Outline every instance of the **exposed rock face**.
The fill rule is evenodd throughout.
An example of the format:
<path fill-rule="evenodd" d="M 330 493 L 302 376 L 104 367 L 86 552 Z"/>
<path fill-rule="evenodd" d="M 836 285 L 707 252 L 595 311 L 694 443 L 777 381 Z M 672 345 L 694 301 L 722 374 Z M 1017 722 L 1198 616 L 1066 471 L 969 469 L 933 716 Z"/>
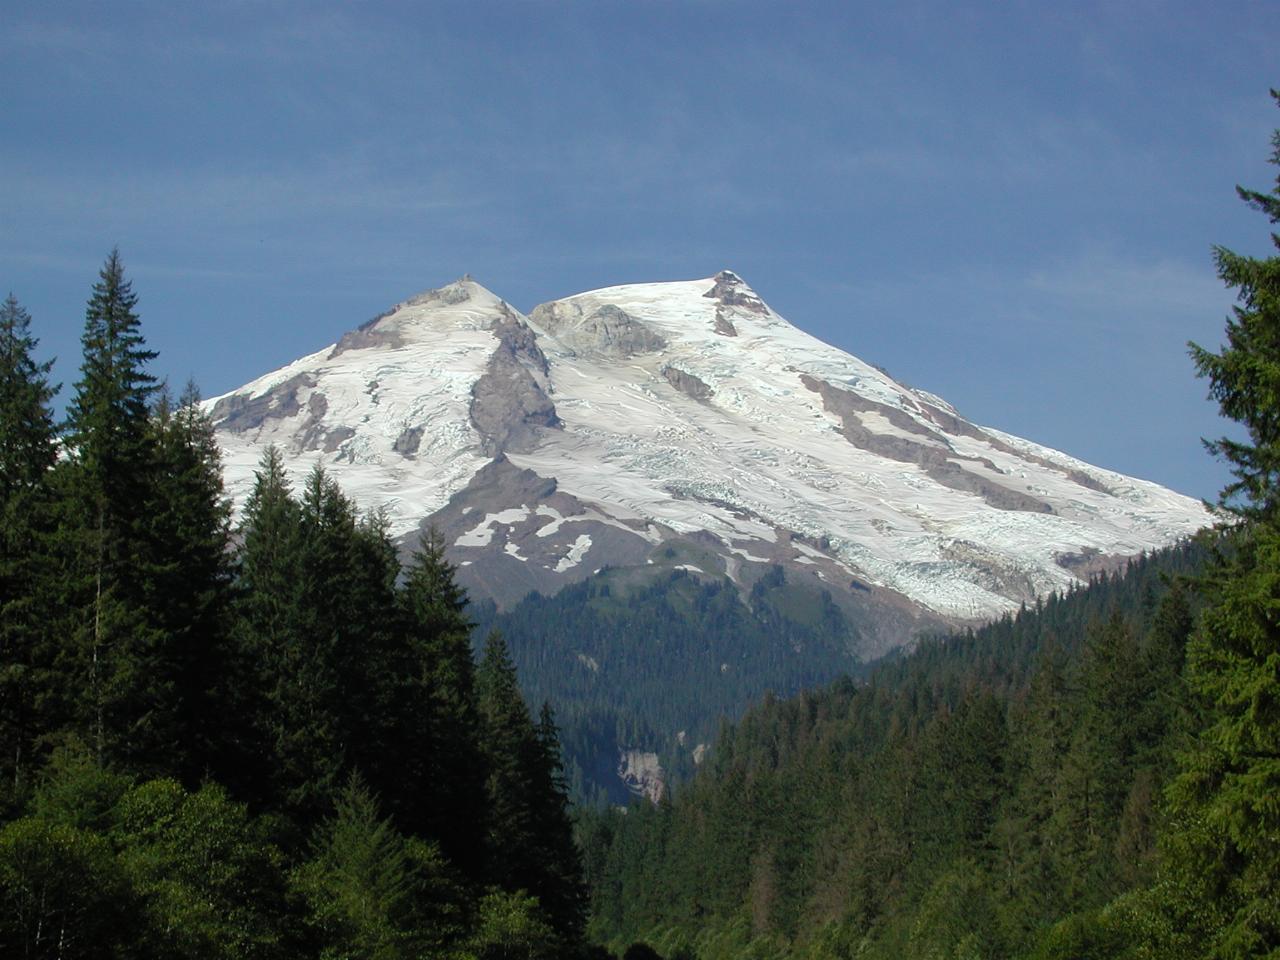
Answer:
<path fill-rule="evenodd" d="M 537 306 L 529 316 L 532 321 L 550 333 L 562 344 L 576 354 L 598 355 L 620 359 L 661 350 L 667 346 L 667 341 L 640 321 L 613 304 L 605 304 L 587 313 L 578 303 L 557 301 Z"/>
<path fill-rule="evenodd" d="M 717 307 L 715 314 L 714 325 L 714 329 L 716 333 L 722 336 L 734 337 L 738 336 L 737 329 L 727 315 L 723 308 Z"/>
<path fill-rule="evenodd" d="M 768 313 L 768 307 L 736 274 L 728 270 L 723 270 L 713 278 L 714 286 L 704 294 L 705 297 L 715 299 L 722 305 L 728 307 L 736 307 L 757 314 L 764 315 Z"/>
<path fill-rule="evenodd" d="M 423 520 L 420 528 L 435 527 L 450 546 L 449 555 L 457 567 L 457 581 L 475 595 L 493 598 L 501 608 L 517 601 L 533 589 L 552 594 L 561 586 L 591 575 L 603 561 L 613 565 L 644 565 L 653 543 L 660 535 L 643 523 L 632 526 L 609 517 L 579 499 L 558 490 L 556 481 L 514 465 L 501 455 L 476 473 L 471 482 L 441 509 Z"/>
<path fill-rule="evenodd" d="M 706 383 L 696 376 L 673 366 L 666 366 L 662 372 L 667 382 L 681 392 L 697 400 L 704 400 L 712 396 L 713 391 Z"/>
<path fill-rule="evenodd" d="M 360 350 L 381 347 L 395 348 L 403 345 L 403 338 L 398 330 L 381 328 L 378 325 L 381 320 L 392 315 L 393 311 L 388 311 L 363 324 L 355 330 L 344 335 L 333 348 L 327 358 L 331 360 L 351 350 Z"/>
<path fill-rule="evenodd" d="M 218 425 L 218 429 L 238 433 L 244 433 L 258 429 L 267 419 L 281 419 L 295 416 L 302 408 L 299 398 L 299 392 L 316 387 L 315 378 L 308 373 L 299 373 L 258 396 L 249 397 L 242 394 L 230 394 L 217 400 L 210 411 L 210 416 Z"/>
<path fill-rule="evenodd" d="M 953 489 L 976 494 L 996 509 L 1051 513 L 1052 506 L 1029 494 L 966 469 L 959 461 L 968 460 L 997 473 L 999 469 L 990 460 L 963 456 L 957 453 L 944 436 L 929 430 L 900 409 L 883 404 L 804 374 L 800 380 L 809 389 L 820 394 L 826 409 L 840 416 L 843 424 L 842 433 L 855 446 L 894 460 L 918 465 L 937 482 Z M 859 413 L 876 413 L 900 430 L 920 436 L 922 440 L 918 441 L 899 435 L 872 431 L 860 420 Z"/>
<path fill-rule="evenodd" d="M 508 450 L 523 451 L 534 445 L 538 428 L 556 428 L 560 423 L 553 404 L 545 390 L 548 365 L 531 329 L 508 310 L 506 315 L 492 327 L 499 340 L 485 373 L 473 386 L 469 418 L 482 439 L 485 455 L 496 456 Z"/>
<path fill-rule="evenodd" d="M 618 766 L 618 775 L 633 794 L 643 797 L 655 804 L 659 803 L 665 791 L 665 775 L 656 753 L 637 750 L 623 750 L 620 754 Z"/>
<path fill-rule="evenodd" d="M 920 410 L 949 434 L 969 437 L 980 440 L 1003 452 L 1023 457 L 1041 466 L 1060 472 L 1074 483 L 1099 492 L 1110 493 L 1109 488 L 1088 474 L 1080 470 L 1065 468 L 1031 452 L 1017 450 L 988 431 L 984 431 L 953 413 L 949 412 L 934 404 L 920 399 L 918 405 Z"/>
<path fill-rule="evenodd" d="M 413 457 L 420 445 L 424 430 L 421 426 L 407 427 L 401 432 L 393 445 L 394 450 L 407 458 Z"/>

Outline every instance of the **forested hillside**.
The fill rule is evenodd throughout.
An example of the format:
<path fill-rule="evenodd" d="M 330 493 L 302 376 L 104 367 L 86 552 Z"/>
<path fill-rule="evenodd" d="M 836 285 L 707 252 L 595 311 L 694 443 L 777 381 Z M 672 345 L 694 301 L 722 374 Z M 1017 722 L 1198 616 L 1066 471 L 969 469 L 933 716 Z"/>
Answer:
<path fill-rule="evenodd" d="M 1158 797 L 1172 770 L 1174 742 L 1189 720 L 1179 674 L 1193 612 L 1187 588 L 1174 578 L 1194 571 L 1204 551 L 1190 545 L 1130 564 L 1128 570 L 972 633 L 924 643 L 914 653 L 875 669 L 864 684 L 846 680 L 787 700 L 769 699 L 720 736 L 707 767 L 669 803 L 586 817 L 581 828 L 593 897 L 593 933 L 620 944 L 650 938 L 666 953 L 683 948 L 704 957 L 755 955 L 970 956 L 1014 956 L 1030 951 L 1047 927 L 1072 914 L 1096 908 L 1152 875 Z"/>
<path fill-rule="evenodd" d="M 152 376 L 131 286 L 112 252 L 87 304 L 82 362 L 64 426 L 54 425 L 49 365 L 35 362 L 30 318 L 13 296 L 0 307 L 0 954 L 16 958 L 564 957 L 583 953 L 584 894 L 552 715 L 530 716 L 503 639 L 491 634 L 476 665 L 463 600 L 439 544 L 428 537 L 404 570 L 378 516 L 362 516 L 319 466 L 294 489 L 274 449 L 264 457 L 240 525 L 232 530 L 213 433 L 190 388 L 176 403 Z"/>
<path fill-rule="evenodd" d="M 729 580 L 680 570 L 649 573 L 646 569 L 607 571 L 548 597 L 533 593 L 511 609 L 498 614 L 490 603 L 478 604 L 472 611 L 480 626 L 478 637 L 495 627 L 507 638 L 522 681 L 530 699 L 555 703 L 564 738 L 566 771 L 574 797 L 587 803 L 626 803 L 630 798 L 616 771 L 620 750 L 640 749 L 659 753 L 668 778 L 680 779 L 694 769 L 693 751 L 711 741 L 723 719 L 736 718 L 767 689 L 784 696 L 818 686 L 858 668 L 856 631 L 825 592 L 788 584 L 783 569 L 776 565 L 744 596 Z"/>

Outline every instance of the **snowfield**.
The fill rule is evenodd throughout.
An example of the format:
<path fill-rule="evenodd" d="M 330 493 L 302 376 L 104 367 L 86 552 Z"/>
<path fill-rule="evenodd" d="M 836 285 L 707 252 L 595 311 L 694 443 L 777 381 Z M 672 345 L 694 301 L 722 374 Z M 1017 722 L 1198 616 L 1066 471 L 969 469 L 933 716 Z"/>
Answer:
<path fill-rule="evenodd" d="M 414 298 L 339 342 L 206 404 L 214 416 L 231 494 L 242 504 L 265 445 L 279 446 L 297 484 L 313 463 L 321 462 L 363 508 L 384 508 L 396 535 L 407 535 L 469 485 L 491 458 L 472 412 L 478 381 L 499 392 L 492 409 L 516 419 L 526 414 L 528 390 L 543 390 L 559 423 L 535 429 L 536 442 L 512 444 L 501 451 L 511 465 L 555 481 L 555 490 L 587 506 L 574 516 L 541 502 L 496 503 L 453 540 L 453 556 L 477 562 L 486 549 L 567 575 L 591 552 L 593 568 L 610 561 L 577 524 L 605 524 L 654 543 L 697 533 L 733 563 L 790 560 L 828 584 L 852 578 L 895 592 L 948 619 L 983 620 L 1077 581 L 1062 557 L 1131 555 L 1172 543 L 1211 522 L 1203 504 L 1155 484 L 1104 470 L 1021 438 L 967 423 L 943 399 L 900 385 L 878 369 L 803 332 L 773 312 L 738 278 L 727 272 L 703 280 L 620 286 L 579 294 L 522 316 L 470 278 Z M 536 523 L 535 537 L 564 544 L 539 561 L 509 531 Z M 523 376 L 530 371 L 524 394 L 500 392 Z M 511 339 L 512 319 L 533 344 Z"/>

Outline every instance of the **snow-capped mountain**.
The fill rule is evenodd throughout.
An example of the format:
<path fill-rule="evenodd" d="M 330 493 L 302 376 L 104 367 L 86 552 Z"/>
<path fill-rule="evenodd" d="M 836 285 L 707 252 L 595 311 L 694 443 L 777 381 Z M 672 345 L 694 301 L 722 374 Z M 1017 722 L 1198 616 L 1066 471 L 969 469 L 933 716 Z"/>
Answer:
<path fill-rule="evenodd" d="M 825 588 L 886 646 L 916 625 L 983 620 L 1070 584 L 1107 561 L 1169 544 L 1210 522 L 1201 503 L 1153 484 L 1092 466 L 1057 451 L 968 421 L 940 397 L 899 384 L 882 371 L 801 331 L 776 314 L 735 274 L 725 271 L 710 279 L 611 287 L 544 304 L 524 316 L 469 277 L 410 299 L 317 352 L 207 403 L 223 447 L 229 490 L 242 503 L 265 445 L 276 443 L 297 479 L 319 461 L 363 507 L 386 509 L 395 534 L 409 541 L 428 523 L 445 532 L 460 579 L 472 592 L 508 604 L 534 588 L 548 594 L 605 566 L 687 567 L 748 585 L 778 563 L 790 581 Z"/>

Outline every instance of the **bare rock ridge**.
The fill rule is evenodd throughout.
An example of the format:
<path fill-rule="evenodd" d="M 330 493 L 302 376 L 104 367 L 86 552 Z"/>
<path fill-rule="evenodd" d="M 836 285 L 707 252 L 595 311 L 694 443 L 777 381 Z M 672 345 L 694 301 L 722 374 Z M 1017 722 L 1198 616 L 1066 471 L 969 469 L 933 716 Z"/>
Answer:
<path fill-rule="evenodd" d="M 958 454 L 942 434 L 931 430 L 898 408 L 874 401 L 803 374 L 801 382 L 822 397 L 825 408 L 841 417 L 843 435 L 854 445 L 881 456 L 907 463 L 917 464 L 933 479 L 952 489 L 978 494 L 993 507 L 1004 510 L 1019 510 L 1052 513 L 1052 506 L 1020 490 L 964 468 L 960 461 L 967 460 L 997 474 L 999 470 L 992 461 L 984 457 Z M 920 436 L 920 441 L 897 434 L 875 433 L 863 424 L 859 413 L 877 413 L 899 430 Z"/>
<path fill-rule="evenodd" d="M 410 545 L 424 523 L 443 530 L 461 582 L 476 596 L 513 604 L 530 589 L 550 593 L 605 568 L 729 579 L 743 592 L 780 566 L 789 584 L 829 594 L 858 632 L 863 654 L 879 651 L 917 630 L 992 618 L 1135 554 L 1172 543 L 1210 521 L 1202 504 L 1161 487 L 1084 463 L 1063 453 L 966 420 L 944 400 L 896 382 L 882 370 L 810 336 L 780 317 L 739 275 L 725 269 L 710 279 L 615 286 L 541 304 L 526 317 L 469 277 L 409 298 L 318 351 L 207 403 L 224 456 L 228 490 L 243 505 L 264 446 L 274 443 L 295 475 L 320 462 L 363 507 L 384 509 L 394 534 Z"/>
<path fill-rule="evenodd" d="M 553 403 L 547 395 L 548 363 L 528 325 L 503 304 L 503 312 L 492 327 L 498 341 L 484 374 L 473 386 L 469 418 L 483 440 L 482 449 L 487 456 L 497 456 L 507 450 L 524 451 L 535 443 L 537 428 L 554 428 L 560 425 Z"/>

